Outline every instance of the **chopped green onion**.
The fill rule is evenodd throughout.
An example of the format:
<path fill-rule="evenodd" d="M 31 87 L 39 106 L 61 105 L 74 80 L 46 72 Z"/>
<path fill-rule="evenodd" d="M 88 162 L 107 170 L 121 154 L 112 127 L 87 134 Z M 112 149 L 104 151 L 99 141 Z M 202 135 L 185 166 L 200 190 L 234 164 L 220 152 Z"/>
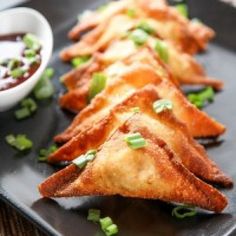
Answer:
<path fill-rule="evenodd" d="M 15 136 L 11 134 L 7 136 L 6 135 L 6 139 L 5 137 L 7 143 L 18 150 L 23 151 L 31 149 L 33 145 L 32 141 L 27 138 L 26 135 L 20 134 L 16 136 Z"/>
<path fill-rule="evenodd" d="M 36 56 L 36 51 L 31 49 L 27 49 L 24 51 L 24 55 L 28 58 L 31 58 Z"/>
<path fill-rule="evenodd" d="M 26 71 L 26 70 L 21 68 L 17 68 L 10 71 L 10 76 L 11 76 L 16 79 L 22 76 L 23 76 Z"/>
<path fill-rule="evenodd" d="M 23 37 L 23 42 L 24 42 L 27 48 L 32 49 L 35 51 L 39 50 L 41 46 L 39 41 L 37 37 L 35 35 L 28 33 Z"/>
<path fill-rule="evenodd" d="M 73 67 L 77 68 L 81 66 L 83 64 L 87 62 L 88 62 L 91 57 L 90 55 L 85 55 L 87 56 L 82 56 L 73 58 L 71 61 L 71 62 L 73 66 Z"/>
<path fill-rule="evenodd" d="M 13 134 L 9 134 L 11 135 L 7 135 L 5 138 L 7 143 L 11 145 L 12 146 L 13 146 L 15 142 L 15 138 Z"/>
<path fill-rule="evenodd" d="M 108 227 L 113 224 L 112 219 L 109 217 L 104 217 L 106 218 L 102 218 L 99 220 L 100 222 L 101 227 L 103 231 L 105 231 L 107 227 Z"/>
<path fill-rule="evenodd" d="M 101 213 L 101 211 L 97 209 L 89 209 L 88 216 L 87 215 L 87 220 L 95 222 L 99 222 Z"/>
<path fill-rule="evenodd" d="M 137 28 L 142 30 L 146 32 L 147 34 L 151 34 L 150 35 L 155 33 L 155 29 L 151 27 L 149 23 L 145 21 L 141 21 L 137 26 Z"/>
<path fill-rule="evenodd" d="M 105 232 L 106 236 L 110 236 L 114 235 L 118 233 L 118 228 L 116 224 L 113 224 L 109 226 L 105 229 Z"/>
<path fill-rule="evenodd" d="M 140 112 L 140 108 L 138 107 L 135 107 L 131 108 L 131 111 L 135 113 L 136 113 Z"/>
<path fill-rule="evenodd" d="M 33 91 L 34 95 L 37 98 L 35 99 L 42 100 L 47 99 L 53 96 L 54 92 L 54 88 L 52 82 L 50 80 L 51 76 L 52 78 L 54 74 L 54 70 L 51 68 L 47 68 L 44 72 L 39 81 L 35 87 Z"/>
<path fill-rule="evenodd" d="M 171 110 L 173 109 L 173 105 L 171 101 L 167 99 L 162 99 L 155 101 L 153 104 L 153 109 L 157 114 L 162 112 L 166 110 Z"/>
<path fill-rule="evenodd" d="M 33 99 L 31 98 L 26 98 L 22 100 L 20 104 L 21 108 L 15 111 L 15 116 L 17 120 L 21 120 L 29 117 L 37 110 L 37 105 Z"/>
<path fill-rule="evenodd" d="M 204 101 L 197 95 L 199 94 L 195 94 L 191 93 L 192 94 L 188 94 L 187 97 L 189 101 L 197 107 L 197 108 L 202 109 L 204 105 Z"/>
<path fill-rule="evenodd" d="M 39 59 L 36 55 L 35 57 L 27 57 L 27 58 L 29 65 L 32 65 L 36 63 L 40 63 L 40 57 Z"/>
<path fill-rule="evenodd" d="M 147 142 L 146 141 L 142 136 L 141 134 L 137 132 L 138 133 L 134 133 L 126 135 L 124 139 L 127 143 L 132 149 L 138 149 L 146 146 Z"/>
<path fill-rule="evenodd" d="M 168 63 L 169 57 L 168 48 L 167 44 L 163 41 L 159 40 L 157 40 L 155 46 L 155 50 L 163 61 L 166 63 Z"/>
<path fill-rule="evenodd" d="M 21 120 L 27 118 L 31 116 L 31 113 L 28 108 L 24 107 L 22 108 L 21 108 L 15 111 L 15 113 L 14 113 L 17 120 Z"/>
<path fill-rule="evenodd" d="M 21 102 L 21 106 L 27 108 L 28 108 L 31 113 L 35 112 L 37 109 L 37 105 L 35 101 L 31 98 L 25 98 L 27 99 L 23 99 Z"/>
<path fill-rule="evenodd" d="M 188 8 L 186 4 L 184 3 L 180 3 L 175 6 L 178 12 L 183 16 L 187 18 L 188 18 Z"/>
<path fill-rule="evenodd" d="M 55 152 L 58 148 L 56 144 L 51 145 L 48 149 L 40 149 L 38 159 L 38 161 L 42 162 L 47 161 L 48 157 L 50 154 Z"/>
<path fill-rule="evenodd" d="M 89 209 L 88 215 L 87 219 L 95 223 L 99 222 L 102 229 L 106 236 L 110 236 L 114 235 L 118 233 L 118 229 L 117 225 L 113 223 L 112 219 L 109 217 L 99 218 L 101 217 L 101 213 L 100 210 L 96 209 Z"/>
<path fill-rule="evenodd" d="M 183 219 L 183 218 L 195 216 L 197 213 L 197 212 L 194 207 L 185 205 L 181 206 L 179 206 L 175 207 L 172 211 L 172 216 L 174 216 L 179 219 Z M 180 213 L 180 211 L 184 211 L 184 213 Z"/>
<path fill-rule="evenodd" d="M 91 83 L 90 84 L 88 98 L 90 102 L 92 98 L 93 98 L 105 88 L 106 84 L 107 78 L 104 74 L 100 73 L 94 73 L 92 77 Z"/>
<path fill-rule="evenodd" d="M 127 9 L 126 13 L 129 17 L 134 18 L 136 15 L 136 11 L 134 9 L 128 8 L 130 9 Z"/>
<path fill-rule="evenodd" d="M 147 39 L 148 39 L 148 35 L 144 30 L 140 29 L 137 29 L 133 31 L 129 34 L 129 38 L 138 46 L 141 46 L 146 43 Z"/>
<path fill-rule="evenodd" d="M 187 96 L 187 97 L 190 102 L 196 106 L 201 109 L 205 104 L 207 102 L 213 102 L 215 94 L 213 89 L 211 88 L 213 87 L 206 87 L 205 89 L 197 93 L 189 93 Z"/>
<path fill-rule="evenodd" d="M 11 70 L 12 70 L 19 67 L 21 62 L 17 59 L 15 58 L 13 59 L 12 59 L 8 61 L 8 65 L 7 65 L 10 71 Z"/>
<path fill-rule="evenodd" d="M 50 79 L 53 77 L 55 72 L 53 68 L 49 67 L 47 68 L 46 68 L 42 76 L 44 76 Z"/>
<path fill-rule="evenodd" d="M 81 169 L 85 167 L 89 161 L 91 161 L 95 158 L 96 152 L 96 150 L 91 150 L 89 151 L 85 154 L 78 157 L 74 160 L 71 162 L 73 163 Z"/>

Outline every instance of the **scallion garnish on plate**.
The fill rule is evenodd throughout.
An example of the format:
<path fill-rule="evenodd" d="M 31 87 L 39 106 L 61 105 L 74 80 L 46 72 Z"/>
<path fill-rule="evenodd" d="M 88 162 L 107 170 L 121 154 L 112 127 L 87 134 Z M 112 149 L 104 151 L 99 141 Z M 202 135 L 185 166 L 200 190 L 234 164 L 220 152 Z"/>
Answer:
<path fill-rule="evenodd" d="M 91 99 L 92 99 L 105 88 L 106 84 L 107 78 L 103 73 L 94 73 L 92 77 L 92 78 L 89 89 L 88 100 L 91 101 Z"/>
<path fill-rule="evenodd" d="M 137 133 L 131 133 L 126 135 L 124 139 L 130 148 L 135 149 L 137 149 L 145 147 L 147 143 L 146 141 L 139 132 L 135 132 Z"/>
<path fill-rule="evenodd" d="M 172 216 L 174 216 L 179 219 L 183 219 L 183 218 L 195 216 L 197 213 L 196 209 L 194 207 L 185 205 L 181 205 L 183 206 L 178 206 L 173 209 L 172 212 Z"/>
<path fill-rule="evenodd" d="M 37 110 L 37 105 L 35 101 L 31 98 L 26 98 L 22 100 L 20 104 L 21 108 L 15 111 L 15 116 L 17 120 L 21 120 L 29 117 Z"/>
<path fill-rule="evenodd" d="M 166 110 L 172 110 L 173 108 L 173 104 L 170 100 L 166 99 L 162 99 L 155 101 L 153 104 L 153 109 L 157 114 L 162 112 Z"/>
<path fill-rule="evenodd" d="M 187 96 L 187 97 L 189 101 L 200 109 L 208 102 L 213 102 L 214 100 L 215 93 L 212 87 L 206 87 L 206 88 L 199 92 L 193 93 L 189 93 Z"/>
<path fill-rule="evenodd" d="M 27 136 L 23 134 L 19 134 L 15 136 L 12 134 L 5 136 L 5 138 L 6 142 L 13 147 L 20 151 L 23 151 L 28 150 L 32 148 L 33 144 L 31 140 L 27 138 Z"/>
<path fill-rule="evenodd" d="M 85 154 L 80 156 L 73 160 L 72 163 L 74 164 L 81 169 L 85 167 L 89 161 L 91 161 L 95 158 L 96 154 L 96 150 L 90 150 Z"/>
<path fill-rule="evenodd" d="M 110 236 L 115 235 L 118 233 L 118 227 L 117 225 L 113 223 L 112 219 L 109 217 L 107 217 L 101 218 L 101 211 L 97 209 L 89 209 L 87 219 L 95 223 L 100 223 L 101 228 L 103 232 L 104 232 L 106 236 Z"/>
<path fill-rule="evenodd" d="M 106 236 L 110 236 L 114 235 L 118 233 L 118 229 L 117 225 L 113 223 L 112 219 L 109 217 L 104 217 L 106 218 L 101 218 L 100 220 L 100 224 L 103 231 L 106 235 Z"/>
<path fill-rule="evenodd" d="M 58 148 L 56 144 L 51 145 L 48 149 L 40 149 L 38 159 L 38 161 L 43 162 L 47 161 L 49 155 L 56 151 Z"/>
<path fill-rule="evenodd" d="M 53 68 L 47 68 L 42 75 L 39 81 L 35 87 L 33 91 L 34 95 L 36 99 L 41 100 L 47 99 L 52 97 L 54 93 L 54 87 L 51 81 L 50 80 L 53 76 L 54 75 L 54 71 Z"/>
<path fill-rule="evenodd" d="M 99 222 L 101 214 L 101 211 L 97 209 L 89 209 L 88 213 L 87 220 L 94 222 Z"/>

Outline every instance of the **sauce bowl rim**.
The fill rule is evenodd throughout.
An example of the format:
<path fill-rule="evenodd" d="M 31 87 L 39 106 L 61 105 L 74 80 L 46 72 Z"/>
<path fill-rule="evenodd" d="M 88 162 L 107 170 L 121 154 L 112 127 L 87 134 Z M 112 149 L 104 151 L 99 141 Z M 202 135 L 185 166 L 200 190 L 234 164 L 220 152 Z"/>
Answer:
<path fill-rule="evenodd" d="M 19 84 L 14 87 L 4 90 L 0 91 L 0 97 L 6 95 L 8 93 L 12 94 L 19 91 L 20 90 L 24 89 L 24 87 L 34 79 L 37 80 L 46 68 L 51 56 L 53 48 L 53 35 L 51 27 L 49 23 L 45 17 L 38 11 L 34 9 L 25 7 L 19 7 L 15 8 L 9 9 L 0 12 L 0 17 L 4 16 L 5 15 L 12 14 L 14 17 L 14 14 L 20 13 L 31 14 L 31 15 L 36 17 L 38 21 L 42 24 L 45 31 L 48 35 L 49 42 L 48 43 L 49 46 L 46 48 L 46 52 L 44 56 L 43 54 L 41 58 L 41 63 L 39 67 L 33 75 L 23 82 Z M 14 33 L 18 33 L 15 31 L 11 31 L 13 32 L 9 32 L 9 34 Z M 43 47 L 45 42 L 41 42 Z M 25 32 L 28 33 L 32 33 L 30 32 Z"/>

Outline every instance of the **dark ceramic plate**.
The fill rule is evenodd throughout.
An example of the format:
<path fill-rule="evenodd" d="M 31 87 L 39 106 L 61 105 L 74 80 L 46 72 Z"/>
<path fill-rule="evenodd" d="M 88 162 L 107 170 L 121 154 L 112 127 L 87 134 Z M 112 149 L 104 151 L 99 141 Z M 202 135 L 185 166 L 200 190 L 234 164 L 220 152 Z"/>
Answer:
<path fill-rule="evenodd" d="M 57 97 L 62 88 L 59 84 L 57 78 L 69 69 L 69 65 L 63 64 L 57 56 L 61 49 L 70 43 L 66 36 L 69 29 L 74 25 L 78 13 L 88 8 L 96 8 L 102 1 L 57 0 L 39 1 L 35 0 L 23 5 L 39 10 L 46 16 L 52 25 L 55 41 L 54 53 L 50 64 L 57 70 L 54 80 L 58 93 L 52 101 L 41 103 L 39 109 L 33 118 L 17 123 L 13 115 L 14 108 L 10 112 L 0 113 L 0 188 L 1 198 L 17 209 L 44 231 L 50 235 L 87 236 L 104 235 L 99 231 L 99 227 L 87 221 L 86 216 L 88 209 L 94 207 L 101 209 L 104 215 L 110 215 L 118 225 L 122 236 L 187 235 L 236 235 L 236 189 L 224 190 L 229 200 L 229 205 L 223 214 L 200 213 L 195 217 L 183 220 L 177 220 L 171 216 L 172 205 L 157 201 L 132 199 L 119 197 L 88 197 L 71 199 L 51 200 L 41 200 L 36 186 L 56 169 L 46 164 L 37 163 L 37 153 L 40 148 L 49 146 L 53 136 L 65 128 L 72 119 L 72 115 L 63 112 L 57 105 Z M 225 81 L 225 90 L 216 96 L 215 102 L 206 108 L 207 112 L 223 123 L 228 127 L 227 133 L 218 141 L 208 147 L 208 152 L 221 168 L 236 180 L 236 163 L 235 159 L 236 147 L 236 80 L 235 76 L 236 60 L 236 9 L 230 6 L 215 0 L 190 0 L 189 5 L 192 16 L 200 18 L 216 30 L 217 34 L 216 40 L 209 47 L 209 51 L 197 57 L 205 66 L 208 73 Z M 34 141 L 34 148 L 31 152 L 22 156 L 6 144 L 3 138 L 10 133 L 25 133 Z"/>

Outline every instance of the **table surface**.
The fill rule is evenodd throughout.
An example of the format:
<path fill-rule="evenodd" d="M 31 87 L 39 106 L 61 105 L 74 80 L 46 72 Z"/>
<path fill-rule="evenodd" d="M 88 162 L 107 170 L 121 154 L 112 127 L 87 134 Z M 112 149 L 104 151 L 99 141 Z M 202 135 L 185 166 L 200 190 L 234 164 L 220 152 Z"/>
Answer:
<path fill-rule="evenodd" d="M 7 206 L 4 202 L 0 201 L 0 236 L 46 236 L 45 234 L 41 232 L 31 223 L 23 217 L 17 212 L 9 206 Z"/>

